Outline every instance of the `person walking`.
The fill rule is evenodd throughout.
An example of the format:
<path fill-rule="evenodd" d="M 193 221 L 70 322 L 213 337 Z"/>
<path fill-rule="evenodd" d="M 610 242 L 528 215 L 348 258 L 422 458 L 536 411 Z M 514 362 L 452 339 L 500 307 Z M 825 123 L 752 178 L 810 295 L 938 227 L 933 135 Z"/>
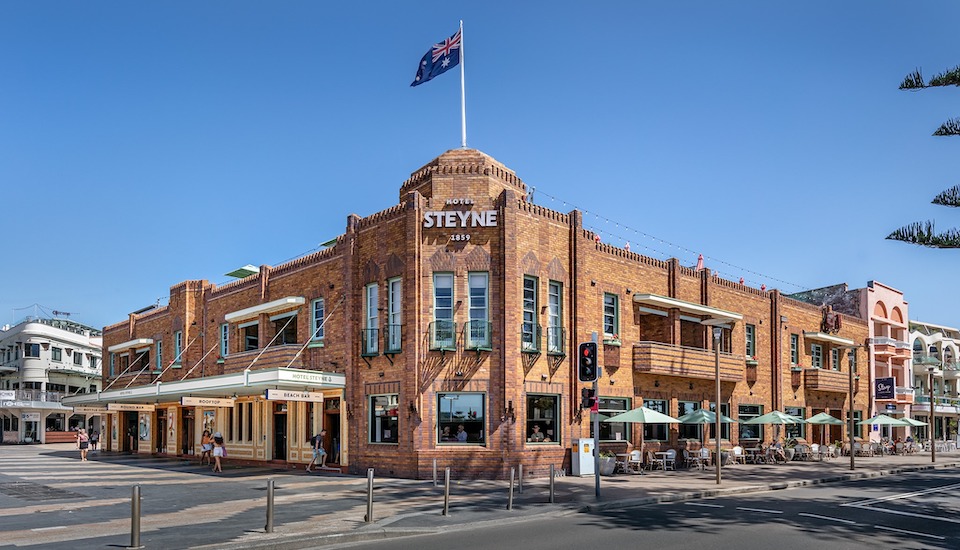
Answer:
<path fill-rule="evenodd" d="M 225 443 L 221 433 L 216 431 L 213 436 L 213 448 L 212 452 L 215 463 L 213 469 L 214 472 L 222 472 L 221 458 L 226 457 Z"/>
<path fill-rule="evenodd" d="M 99 431 L 95 430 L 90 434 L 89 443 L 89 447 L 91 451 L 96 452 L 98 451 L 99 435 Z"/>
<path fill-rule="evenodd" d="M 213 450 L 213 440 L 209 430 L 204 430 L 201 440 L 201 446 L 202 452 L 200 460 L 200 465 L 204 465 L 204 459 L 206 459 L 206 464 L 211 466 L 211 454 Z"/>
<path fill-rule="evenodd" d="M 77 439 L 78 448 L 80 452 L 81 461 L 87 461 L 87 456 L 89 444 L 89 437 L 87 433 L 84 428 L 80 428 L 78 432 Z"/>
<path fill-rule="evenodd" d="M 326 433 L 326 430 L 322 430 L 311 439 L 313 449 L 312 458 L 305 470 L 308 473 L 312 472 L 311 467 L 320 459 L 319 469 L 325 468 L 326 456 L 326 452 L 323 446 L 324 437 Z"/>

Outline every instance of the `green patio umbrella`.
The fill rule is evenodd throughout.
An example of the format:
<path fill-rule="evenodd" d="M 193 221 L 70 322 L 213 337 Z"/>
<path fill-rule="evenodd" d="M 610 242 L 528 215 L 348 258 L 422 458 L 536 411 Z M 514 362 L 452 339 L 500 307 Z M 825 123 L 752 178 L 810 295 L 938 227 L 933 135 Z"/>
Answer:
<path fill-rule="evenodd" d="M 705 409 L 699 409 L 682 416 L 677 420 L 682 424 L 699 424 L 714 425 L 716 421 L 716 414 L 712 411 Z M 721 414 L 720 419 L 721 423 L 737 423 L 738 421 L 727 416 Z M 705 430 L 701 430 L 701 449 L 704 445 Z"/>
<path fill-rule="evenodd" d="M 678 419 L 646 407 L 642 407 L 601 420 L 604 422 L 612 423 L 619 422 L 649 424 L 674 423 L 679 423 Z M 642 453 L 643 447 L 643 437 L 641 432 L 640 449 Z"/>
<path fill-rule="evenodd" d="M 747 425 L 770 424 L 779 425 L 796 424 L 800 424 L 804 422 L 804 419 L 775 410 L 765 414 L 743 422 L 741 423 Z"/>
<path fill-rule="evenodd" d="M 883 425 L 904 427 L 910 425 L 903 421 L 883 414 L 879 414 L 871 418 L 858 422 L 857 425 Z"/>
<path fill-rule="evenodd" d="M 900 421 L 912 427 L 920 427 L 930 425 L 926 422 L 921 421 L 911 418 L 904 418 Z"/>
<path fill-rule="evenodd" d="M 844 421 L 836 418 L 824 412 L 822 412 L 803 421 L 808 424 L 821 425 L 844 425 Z M 825 444 L 825 429 L 821 429 L 821 445 Z"/>

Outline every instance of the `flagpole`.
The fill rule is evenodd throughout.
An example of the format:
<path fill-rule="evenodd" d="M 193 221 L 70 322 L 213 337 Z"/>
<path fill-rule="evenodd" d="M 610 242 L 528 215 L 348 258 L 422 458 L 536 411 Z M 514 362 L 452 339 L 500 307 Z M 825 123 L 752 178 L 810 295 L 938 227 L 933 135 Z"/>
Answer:
<path fill-rule="evenodd" d="M 464 48 L 463 25 L 462 19 L 460 21 L 460 61 L 461 73 L 460 77 L 461 83 L 461 108 L 462 130 L 462 141 L 461 148 L 467 148 L 466 127 L 465 102 L 465 87 L 464 66 L 465 62 L 464 57 Z"/>

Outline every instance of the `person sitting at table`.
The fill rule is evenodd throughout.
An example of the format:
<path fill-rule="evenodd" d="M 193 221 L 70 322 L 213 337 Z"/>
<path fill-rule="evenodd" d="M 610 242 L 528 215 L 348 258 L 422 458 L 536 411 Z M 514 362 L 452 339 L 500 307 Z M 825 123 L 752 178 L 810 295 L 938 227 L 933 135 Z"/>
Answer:
<path fill-rule="evenodd" d="M 775 461 L 779 462 L 780 461 L 787 462 L 787 458 L 784 451 L 780 438 L 772 444 L 770 449 L 773 457 Z"/>
<path fill-rule="evenodd" d="M 458 442 L 467 442 L 468 435 L 466 431 L 463 424 L 459 424 L 457 428 L 457 432 L 455 437 Z"/>
<path fill-rule="evenodd" d="M 531 442 L 544 442 L 545 436 L 540 430 L 539 424 L 534 424 L 532 428 L 532 432 L 526 441 Z"/>

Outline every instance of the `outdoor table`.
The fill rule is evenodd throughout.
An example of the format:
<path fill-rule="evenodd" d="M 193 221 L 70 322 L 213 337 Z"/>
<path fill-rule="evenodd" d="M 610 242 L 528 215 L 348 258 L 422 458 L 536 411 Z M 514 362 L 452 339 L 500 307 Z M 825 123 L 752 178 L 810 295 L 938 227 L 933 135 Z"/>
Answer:
<path fill-rule="evenodd" d="M 667 468 L 666 462 L 668 458 L 670 453 L 665 451 L 663 452 L 657 452 L 655 453 L 656 457 L 662 462 L 660 462 L 663 466 L 664 472 L 665 470 L 666 472 Z"/>
<path fill-rule="evenodd" d="M 761 448 L 749 448 L 745 450 L 747 454 L 747 460 L 755 464 L 761 463 L 765 463 L 764 453 Z"/>

